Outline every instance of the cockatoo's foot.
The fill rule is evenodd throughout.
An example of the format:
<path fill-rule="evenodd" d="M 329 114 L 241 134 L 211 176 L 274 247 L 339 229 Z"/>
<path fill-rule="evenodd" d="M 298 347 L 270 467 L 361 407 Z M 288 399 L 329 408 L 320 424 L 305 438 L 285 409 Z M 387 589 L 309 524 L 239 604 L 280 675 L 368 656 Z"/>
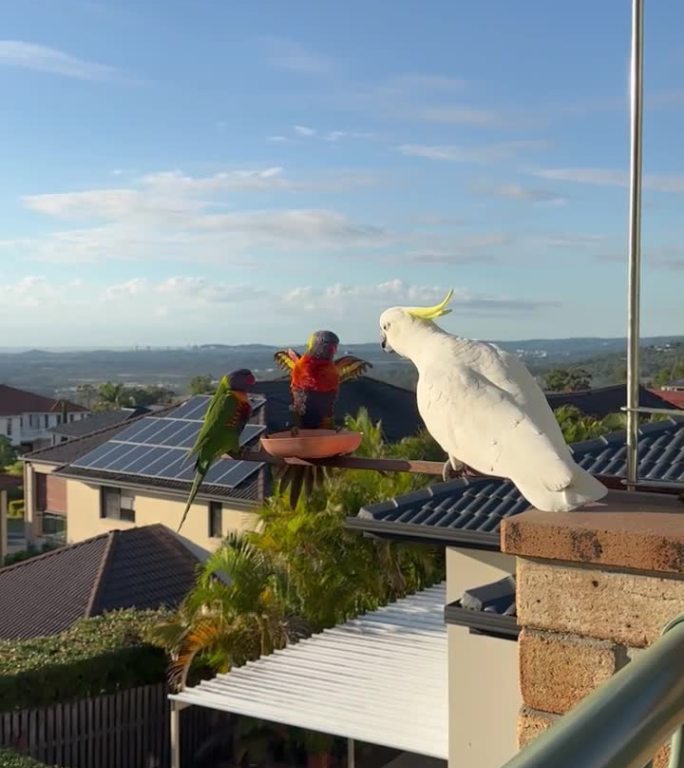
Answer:
<path fill-rule="evenodd" d="M 295 426 L 294 426 L 290 428 L 290 433 L 292 437 L 297 437 L 299 433 L 299 427 Z"/>
<path fill-rule="evenodd" d="M 442 478 L 444 482 L 448 482 L 452 480 L 467 478 L 476 474 L 467 465 L 461 462 L 458 463 L 457 467 L 454 467 L 451 460 L 449 459 L 444 464 L 442 472 Z"/>

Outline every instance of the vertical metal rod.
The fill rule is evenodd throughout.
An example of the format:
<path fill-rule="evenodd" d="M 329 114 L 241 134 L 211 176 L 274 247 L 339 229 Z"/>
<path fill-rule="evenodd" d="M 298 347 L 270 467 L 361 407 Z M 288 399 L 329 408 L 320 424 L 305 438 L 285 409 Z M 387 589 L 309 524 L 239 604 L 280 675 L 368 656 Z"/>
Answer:
<path fill-rule="evenodd" d="M 347 768 L 355 768 L 355 744 L 354 739 L 348 738 L 347 743 Z"/>
<path fill-rule="evenodd" d="M 639 415 L 634 409 L 638 407 L 639 401 L 640 367 L 639 361 L 640 319 L 641 216 L 642 164 L 643 90 L 643 44 L 644 0 L 632 0 L 632 28 L 630 94 L 630 165 L 628 303 L 627 402 L 627 486 L 632 491 L 638 479 L 638 445 Z"/>
<path fill-rule="evenodd" d="M 181 768 L 180 739 L 180 709 L 175 701 L 170 701 L 170 764 L 171 768 Z"/>

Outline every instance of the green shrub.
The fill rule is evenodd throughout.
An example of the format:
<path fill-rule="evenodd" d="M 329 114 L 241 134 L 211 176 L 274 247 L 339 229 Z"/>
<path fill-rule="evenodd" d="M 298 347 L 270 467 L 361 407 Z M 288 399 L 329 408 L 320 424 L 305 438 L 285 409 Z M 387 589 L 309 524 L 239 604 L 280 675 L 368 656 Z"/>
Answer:
<path fill-rule="evenodd" d="M 45 764 L 39 762 L 29 757 L 10 750 L 0 749 L 0 768 L 46 768 Z"/>
<path fill-rule="evenodd" d="M 123 689 L 165 681 L 166 660 L 163 651 L 146 643 L 150 631 L 166 614 L 162 611 L 137 611 L 128 609 L 80 621 L 61 635 L 23 640 L 0 640 L 0 710 L 7 710 L 28 708 L 113 692 Z"/>
<path fill-rule="evenodd" d="M 25 512 L 25 503 L 23 498 L 19 498 L 8 502 L 8 518 L 24 518 Z"/>

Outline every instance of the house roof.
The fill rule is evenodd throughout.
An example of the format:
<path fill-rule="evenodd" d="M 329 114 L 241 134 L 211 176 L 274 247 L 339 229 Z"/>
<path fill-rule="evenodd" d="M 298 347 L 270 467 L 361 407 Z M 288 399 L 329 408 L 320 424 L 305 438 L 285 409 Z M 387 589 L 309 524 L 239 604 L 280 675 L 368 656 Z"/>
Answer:
<path fill-rule="evenodd" d="M 78 420 L 57 425 L 48 431 L 60 436 L 71 438 L 81 437 L 109 427 L 124 423 L 130 419 L 146 414 L 150 411 L 144 407 L 135 407 L 99 412 Z"/>
<path fill-rule="evenodd" d="M 571 392 L 545 392 L 548 401 L 553 410 L 565 405 L 575 406 L 585 414 L 599 418 L 603 418 L 609 414 L 620 412 L 620 409 L 626 406 L 627 398 L 626 384 L 618 384 L 586 390 Z M 660 393 L 656 393 L 642 386 L 639 391 L 639 404 L 644 407 L 653 408 L 672 408 L 672 406 Z"/>
<path fill-rule="evenodd" d="M 669 407 L 684 409 L 684 390 L 666 390 L 660 389 L 656 390 L 652 389 L 651 392 L 668 403 Z"/>
<path fill-rule="evenodd" d="M 64 465 L 76 460 L 107 441 L 128 426 L 131 420 L 103 428 L 75 439 L 56 445 L 29 452 L 22 455 L 21 459 L 26 461 L 59 465 Z M 85 419 L 86 423 L 91 419 Z"/>
<path fill-rule="evenodd" d="M 502 520 L 527 510 L 530 506 L 510 480 L 484 479 L 460 480 L 432 485 L 407 495 L 362 508 L 357 517 L 347 518 L 347 526 L 369 533 L 445 543 L 459 543 L 468 546 L 499 550 L 499 528 Z M 669 420 L 643 425 L 639 437 L 639 474 L 642 479 L 664 482 L 684 482 L 684 420 Z M 624 431 L 574 445 L 570 447 L 578 464 L 593 474 L 621 478 L 626 475 L 626 440 Z"/>
<path fill-rule="evenodd" d="M 362 376 L 357 379 L 346 382 L 341 386 L 336 409 L 340 417 L 349 414 L 355 416 L 362 407 L 366 408 L 373 422 L 381 421 L 385 438 L 392 443 L 405 437 L 415 435 L 424 425 L 418 411 L 415 392 L 370 377 Z M 290 409 L 291 399 L 289 384 L 289 377 L 257 382 L 252 391 L 267 397 L 266 412 L 268 432 L 274 432 L 284 430 L 291 424 L 292 416 Z"/>
<path fill-rule="evenodd" d="M 446 760 L 448 756 L 448 718 L 447 629 L 444 621 L 445 587 L 442 583 L 322 632 L 170 696 L 174 700 L 217 710 L 231 712 Z"/>
<path fill-rule="evenodd" d="M 181 601 L 192 585 L 198 560 L 169 529 L 159 523 L 120 531 L 112 531 L 0 569 L 0 638 L 17 639 L 57 634 L 65 630 L 79 619 L 123 608 L 151 609 L 165 606 L 174 607 Z"/>
<path fill-rule="evenodd" d="M 4 384 L 0 384 L 0 416 L 15 416 L 25 413 L 38 413 L 61 412 L 64 407 L 70 412 L 83 412 L 89 409 L 67 400 L 58 400 L 15 388 Z"/>
<path fill-rule="evenodd" d="M 27 454 L 23 458 L 27 460 L 62 465 L 54 474 L 67 478 L 72 478 L 101 485 L 125 486 L 162 492 L 172 496 L 186 496 L 190 488 L 193 473 L 191 460 L 184 461 L 188 476 L 173 477 L 160 470 L 160 463 L 155 470 L 158 474 L 133 471 L 127 467 L 107 468 L 108 464 L 90 466 L 91 454 L 98 452 L 110 455 L 115 451 L 140 449 L 143 454 L 161 449 L 174 455 L 164 461 L 172 462 L 180 458 L 185 460 L 194 435 L 179 429 L 177 436 L 165 434 L 163 445 L 157 446 L 153 437 L 149 442 L 144 433 L 165 429 L 173 424 L 182 428 L 189 424 L 195 424 L 198 431 L 203 413 L 210 399 L 206 396 L 195 396 L 178 405 L 171 406 L 153 414 L 136 417 L 84 437 Z M 236 501 L 254 502 L 263 498 L 264 470 L 257 463 L 243 464 L 249 471 L 244 472 L 242 481 L 237 475 L 234 482 L 212 482 L 211 470 L 198 495 L 198 499 L 228 499 Z M 263 399 L 257 398 L 254 403 L 254 410 L 250 422 L 255 425 L 263 425 Z M 129 441 L 127 437 L 132 429 L 139 434 Z M 235 469 L 240 462 L 231 462 Z"/>
<path fill-rule="evenodd" d="M 55 472 L 56 476 L 80 480 L 100 485 L 123 486 L 155 491 L 160 491 L 172 496 L 187 497 L 191 483 L 187 481 L 174 480 L 165 478 L 159 478 L 143 477 L 125 473 L 105 472 L 84 468 L 67 466 Z M 230 500 L 249 502 L 262 501 L 263 474 L 264 470 L 260 469 L 237 486 L 231 488 L 204 482 L 196 497 L 198 502 L 204 499 Z"/>

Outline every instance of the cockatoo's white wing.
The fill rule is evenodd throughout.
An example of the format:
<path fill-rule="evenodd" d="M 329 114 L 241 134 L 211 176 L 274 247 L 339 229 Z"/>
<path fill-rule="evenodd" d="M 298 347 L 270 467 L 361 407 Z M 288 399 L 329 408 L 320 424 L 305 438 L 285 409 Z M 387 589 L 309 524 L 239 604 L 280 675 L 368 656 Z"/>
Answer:
<path fill-rule="evenodd" d="M 518 405 L 533 417 L 535 424 L 542 429 L 559 451 L 563 452 L 568 451 L 562 432 L 543 392 L 527 368 L 517 356 L 490 344 L 478 344 L 480 355 L 476 369 L 491 382 L 510 394 Z M 486 347 L 489 353 L 485 355 L 482 347 Z"/>
<path fill-rule="evenodd" d="M 419 379 L 418 394 L 419 409 L 429 431 L 445 451 L 479 472 L 511 478 L 531 502 L 536 503 L 524 490 L 529 481 L 547 491 L 559 491 L 569 486 L 573 479 L 573 463 L 565 444 L 560 452 L 532 410 L 528 411 L 516 402 L 513 395 L 495 384 L 482 373 L 468 366 L 455 365 L 434 365 Z"/>

